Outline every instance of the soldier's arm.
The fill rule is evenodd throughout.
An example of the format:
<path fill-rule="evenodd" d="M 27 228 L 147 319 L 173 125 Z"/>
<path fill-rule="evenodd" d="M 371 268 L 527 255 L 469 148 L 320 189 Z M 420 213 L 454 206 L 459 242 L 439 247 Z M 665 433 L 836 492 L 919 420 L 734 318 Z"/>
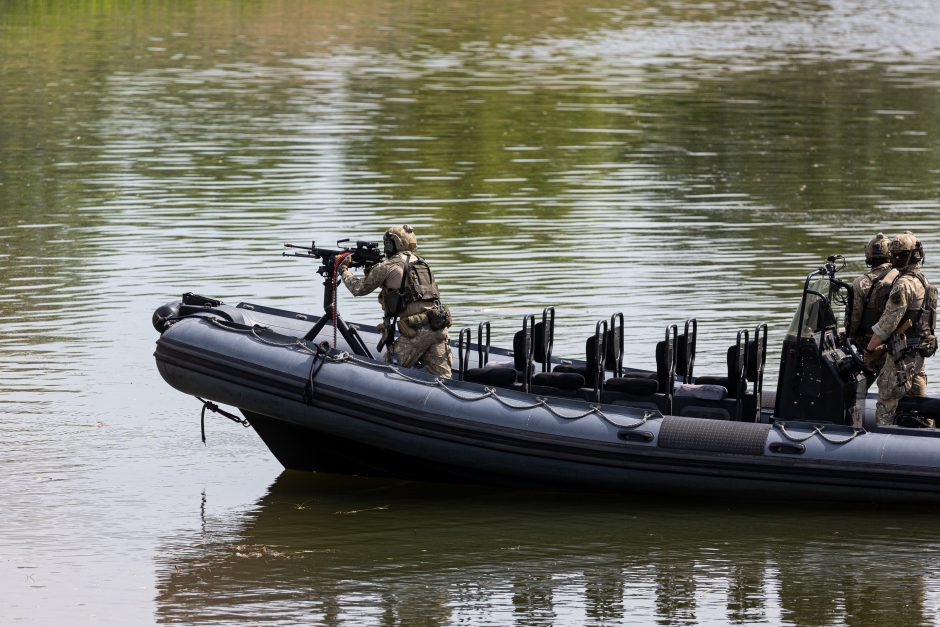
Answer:
<path fill-rule="evenodd" d="M 909 299 L 909 281 L 898 281 L 891 292 L 884 312 L 877 323 L 872 327 L 873 336 L 869 346 L 869 351 L 885 342 L 894 332 L 906 312 Z"/>
<path fill-rule="evenodd" d="M 347 269 L 341 274 L 342 282 L 354 296 L 359 296 L 368 294 L 372 292 L 383 284 L 389 273 L 390 269 L 390 265 L 383 262 L 373 267 L 369 273 L 362 277 L 358 277 Z"/>

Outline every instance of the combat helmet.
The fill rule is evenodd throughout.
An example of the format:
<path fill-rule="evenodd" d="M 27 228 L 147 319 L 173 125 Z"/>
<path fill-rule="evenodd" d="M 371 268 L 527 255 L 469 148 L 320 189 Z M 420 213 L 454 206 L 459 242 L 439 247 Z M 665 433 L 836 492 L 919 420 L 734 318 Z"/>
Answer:
<path fill-rule="evenodd" d="M 865 249 L 866 257 L 866 264 L 872 267 L 877 266 L 891 260 L 891 249 L 892 239 L 886 236 L 882 233 L 879 233 L 868 242 Z"/>
<path fill-rule="evenodd" d="M 921 263 L 925 257 L 922 245 L 918 238 L 909 230 L 899 234 L 892 240 L 890 249 L 892 258 L 892 262 L 895 267 L 901 269 Z"/>
<path fill-rule="evenodd" d="M 390 257 L 400 252 L 407 251 L 414 251 L 417 247 L 417 240 L 412 228 L 407 224 L 400 227 L 394 226 L 387 229 L 384 235 L 383 239 L 386 257 Z"/>

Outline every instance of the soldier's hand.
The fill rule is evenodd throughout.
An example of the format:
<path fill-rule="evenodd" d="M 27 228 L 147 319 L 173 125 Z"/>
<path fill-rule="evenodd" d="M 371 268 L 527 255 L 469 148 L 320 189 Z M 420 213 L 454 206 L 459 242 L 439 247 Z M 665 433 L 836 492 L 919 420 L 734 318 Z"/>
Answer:
<path fill-rule="evenodd" d="M 882 354 L 885 350 L 885 346 L 882 345 L 872 350 L 865 350 L 863 362 L 866 368 L 873 372 L 877 372 L 878 368 L 877 364 Z"/>
<path fill-rule="evenodd" d="M 349 265 L 352 257 L 348 255 L 336 261 L 336 273 L 341 274 L 347 269 Z"/>

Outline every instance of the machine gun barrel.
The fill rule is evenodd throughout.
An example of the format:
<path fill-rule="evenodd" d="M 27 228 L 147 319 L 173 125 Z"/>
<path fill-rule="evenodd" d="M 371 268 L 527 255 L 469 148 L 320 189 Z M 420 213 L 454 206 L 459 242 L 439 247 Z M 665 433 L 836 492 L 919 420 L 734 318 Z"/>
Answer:
<path fill-rule="evenodd" d="M 285 243 L 282 245 L 286 248 L 298 249 L 305 250 L 309 252 L 315 249 L 315 241 L 313 246 L 309 247 L 302 246 L 290 243 Z"/>
<path fill-rule="evenodd" d="M 336 249 L 332 249 L 317 247 L 315 241 L 308 247 L 284 242 L 284 248 L 294 249 L 299 252 L 282 252 L 282 256 L 289 257 L 314 258 L 322 260 L 324 264 L 316 271 L 325 277 L 331 272 L 335 265 L 336 258 L 341 255 L 349 257 L 349 267 L 364 267 L 368 268 L 381 262 L 384 258 L 383 251 L 379 249 L 379 243 L 362 240 L 357 240 L 355 248 L 342 245 L 350 239 L 338 240 Z"/>

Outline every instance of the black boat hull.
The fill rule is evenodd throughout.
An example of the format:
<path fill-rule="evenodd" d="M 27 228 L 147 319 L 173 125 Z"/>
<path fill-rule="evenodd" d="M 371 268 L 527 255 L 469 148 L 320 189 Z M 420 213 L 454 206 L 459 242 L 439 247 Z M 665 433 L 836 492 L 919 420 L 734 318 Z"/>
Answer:
<path fill-rule="evenodd" d="M 444 384 L 420 372 L 392 369 L 380 362 L 338 352 L 316 355 L 315 343 L 299 340 L 310 320 L 250 328 L 203 318 L 185 318 L 168 327 L 159 341 L 155 355 L 163 379 L 182 392 L 239 408 L 285 468 L 345 474 L 623 492 L 682 493 L 767 499 L 940 502 L 940 434 L 927 432 L 906 436 L 858 431 L 833 425 L 821 430 L 814 425 L 796 422 L 775 425 L 668 416 L 625 406 L 595 406 L 575 399 L 542 399 L 514 390 L 494 390 L 470 383 L 451 381 Z M 254 319 L 270 320 L 254 312 Z"/>

